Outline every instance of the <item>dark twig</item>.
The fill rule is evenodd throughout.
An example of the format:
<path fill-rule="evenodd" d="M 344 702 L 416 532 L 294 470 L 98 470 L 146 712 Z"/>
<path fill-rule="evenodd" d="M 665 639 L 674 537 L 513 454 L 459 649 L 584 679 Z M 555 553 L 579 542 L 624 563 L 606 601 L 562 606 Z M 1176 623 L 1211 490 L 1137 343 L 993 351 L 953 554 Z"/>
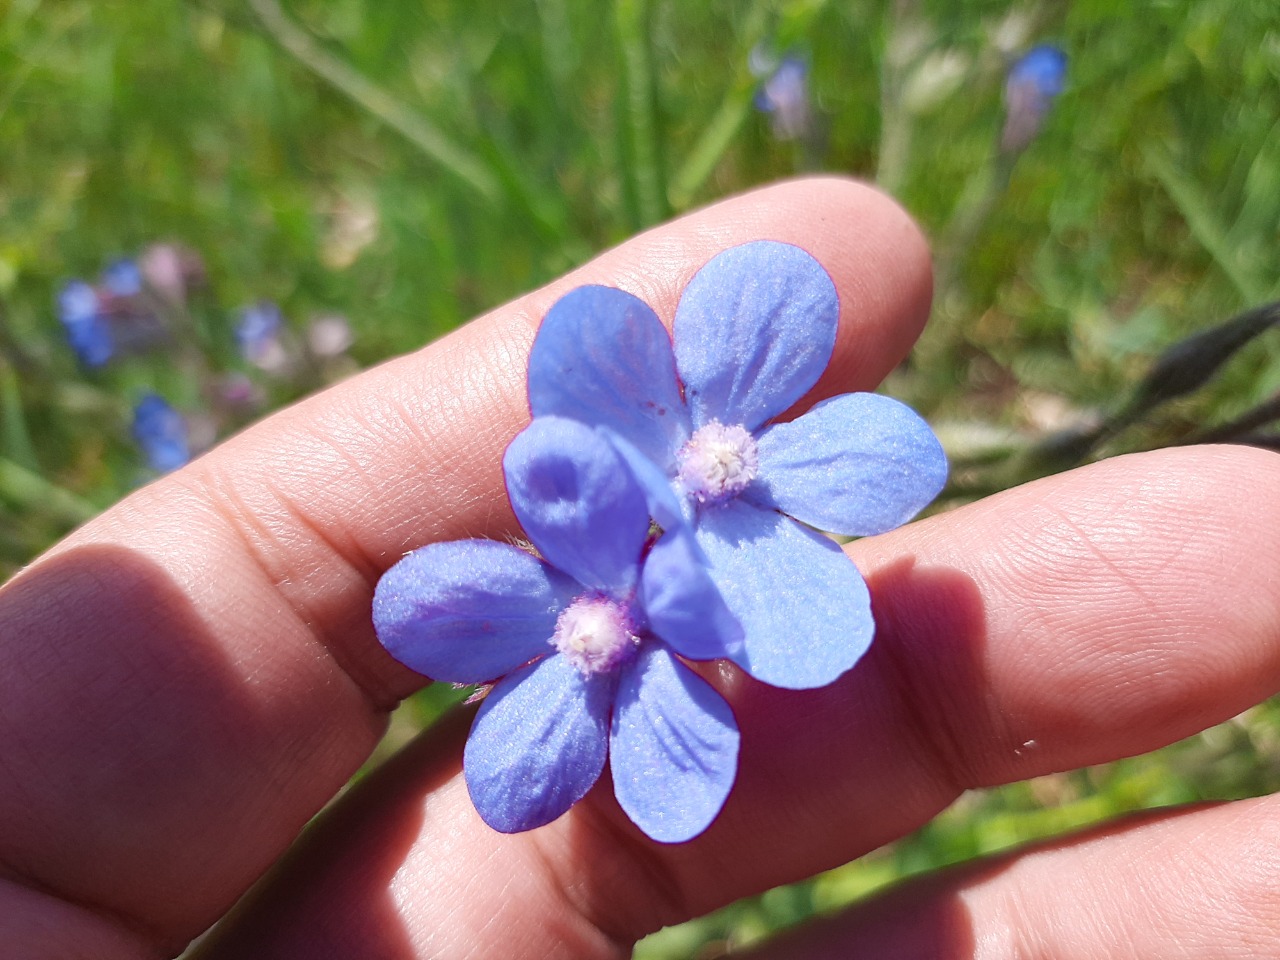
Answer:
<path fill-rule="evenodd" d="M 1191 444 L 1234 442 L 1246 442 L 1243 438 L 1250 435 L 1259 428 L 1280 420 L 1280 394 L 1277 395 L 1248 411 L 1234 420 L 1197 435 L 1187 442 Z"/>
<path fill-rule="evenodd" d="M 1280 302 L 1273 302 L 1244 312 L 1223 323 L 1190 336 L 1166 349 L 1136 388 L 1128 403 L 1097 427 L 1048 437 L 1026 452 L 1022 464 L 1031 475 L 1043 475 L 1072 467 L 1084 461 L 1103 443 L 1139 421 L 1145 415 L 1162 404 L 1195 391 L 1207 383 L 1236 352 L 1280 321 Z M 1240 423 L 1236 432 L 1243 433 L 1276 419 L 1273 415 L 1261 420 Z M 1226 425 L 1218 430 L 1226 430 L 1234 425 Z M 1216 442 L 1198 439 L 1190 442 Z"/>
<path fill-rule="evenodd" d="M 1158 358 L 1150 371 L 1139 385 L 1130 402 L 1118 417 L 1128 418 L 1125 425 L 1157 406 L 1175 398 L 1192 392 L 1207 383 L 1225 362 L 1241 348 L 1280 321 L 1280 302 L 1273 302 L 1247 311 L 1224 323 L 1186 338 L 1169 348 Z"/>
<path fill-rule="evenodd" d="M 1233 438 L 1232 443 L 1251 446 L 1280 452 L 1280 433 L 1254 433 L 1243 435 Z"/>

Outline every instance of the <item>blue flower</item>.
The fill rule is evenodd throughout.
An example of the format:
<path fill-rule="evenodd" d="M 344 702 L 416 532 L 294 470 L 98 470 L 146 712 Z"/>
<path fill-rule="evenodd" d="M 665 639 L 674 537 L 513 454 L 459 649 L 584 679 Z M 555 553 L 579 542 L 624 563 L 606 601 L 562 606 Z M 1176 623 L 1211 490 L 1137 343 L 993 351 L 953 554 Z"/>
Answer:
<path fill-rule="evenodd" d="M 880 533 L 904 523 L 934 498 L 945 482 L 947 467 L 942 448 L 924 421 L 902 403 L 871 393 L 846 394 L 824 401 L 789 423 L 778 419 L 816 384 L 834 350 L 839 308 L 835 285 L 813 257 L 793 245 L 761 241 L 729 249 L 703 266 L 684 291 L 674 319 L 674 344 L 654 312 L 640 299 L 612 287 L 588 286 L 571 291 L 551 308 L 533 344 L 528 371 L 532 415 L 568 417 L 599 429 L 632 458 L 653 463 L 649 471 L 635 470 L 654 500 L 675 490 L 725 601 L 745 630 L 743 641 L 724 653 L 756 678 L 775 686 L 800 689 L 825 685 L 853 666 L 868 648 L 874 631 L 868 590 L 858 570 L 836 545 L 810 528 L 853 537 Z"/>
<path fill-rule="evenodd" d="M 756 108 L 770 115 L 775 137 L 780 140 L 793 140 L 804 136 L 809 130 L 811 117 L 807 82 L 808 76 L 808 67 L 805 61 L 795 56 L 786 56 L 775 68 L 762 85 L 755 98 Z"/>
<path fill-rule="evenodd" d="M 1001 139 L 1001 149 L 1008 153 L 1023 150 L 1037 135 L 1054 101 L 1064 90 L 1067 64 L 1067 56 L 1060 48 L 1050 45 L 1041 45 L 1032 49 L 1013 64 L 1007 75 L 1005 89 L 1006 117 Z"/>
<path fill-rule="evenodd" d="M 262 301 L 240 310 L 235 329 L 235 337 L 242 356 L 250 362 L 265 369 L 277 369 L 287 362 L 283 345 L 280 340 L 283 322 L 282 314 L 278 306 L 268 301 Z"/>
<path fill-rule="evenodd" d="M 163 473 L 178 469 L 191 459 L 186 420 L 167 401 L 155 394 L 146 394 L 134 408 L 132 434 L 141 448 L 151 469 Z"/>
<path fill-rule="evenodd" d="M 122 298 L 137 297 L 143 290 L 143 277 L 138 265 L 132 259 L 122 258 L 110 263 L 104 270 L 102 276 L 102 285 L 111 296 Z"/>
<path fill-rule="evenodd" d="M 115 352 L 111 331 L 97 294 L 91 285 L 81 280 L 72 280 L 62 286 L 57 297 L 58 314 L 69 344 L 81 363 L 87 368 L 98 368 L 107 363 Z"/>
<path fill-rule="evenodd" d="M 624 811 L 650 838 L 677 843 L 700 834 L 718 814 L 735 779 L 739 737 L 732 711 L 719 694 L 677 658 L 711 659 L 740 643 L 740 631 L 704 570 L 688 529 L 675 522 L 654 542 L 646 494 L 614 447 L 590 427 L 551 416 L 535 422 L 513 441 L 503 459 L 509 497 L 517 517 L 540 557 L 505 543 L 481 540 L 429 544 L 408 555 L 382 576 L 375 593 L 372 616 L 379 640 L 399 661 L 430 678 L 463 684 L 496 682 L 477 714 L 464 754 L 465 776 L 474 804 L 484 820 L 502 833 L 531 829 L 556 819 L 593 787 L 610 757 L 615 794 Z"/>

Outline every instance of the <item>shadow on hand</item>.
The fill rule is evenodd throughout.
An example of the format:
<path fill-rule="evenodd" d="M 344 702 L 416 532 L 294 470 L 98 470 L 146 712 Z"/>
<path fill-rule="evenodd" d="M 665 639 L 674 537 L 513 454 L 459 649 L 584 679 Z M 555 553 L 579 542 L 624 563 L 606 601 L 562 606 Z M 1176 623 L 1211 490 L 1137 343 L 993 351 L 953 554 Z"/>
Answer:
<path fill-rule="evenodd" d="M 289 659 L 298 624 L 286 617 L 264 620 L 244 643 L 228 642 L 171 571 L 129 547 L 90 544 L 67 549 L 33 565 L 0 591 L 0 724 L 6 774 L 0 787 L 0 857 L 8 873 L 46 892 L 121 920 L 165 953 L 174 953 L 222 914 L 292 841 L 314 811 L 339 790 L 362 743 L 373 744 L 375 716 L 364 727 L 324 715 L 326 705 L 317 695 L 338 671 L 325 661 L 305 672 Z M 394 947 L 405 937 L 384 882 L 367 895 L 386 904 L 364 904 L 371 917 L 369 937 L 351 956 L 406 955 Z M 220 576 L 217 568 L 198 571 L 192 583 Z"/>
<path fill-rule="evenodd" d="M 316 959 L 358 957 L 362 960 L 402 960 L 419 955 L 405 928 L 404 914 L 395 901 L 392 885 L 424 827 L 424 799 L 460 773 L 462 750 L 475 710 L 458 707 L 359 782 L 359 789 L 348 792 L 314 820 L 294 847 L 208 936 L 190 960 L 251 957 L 260 960 L 303 957 Z"/>

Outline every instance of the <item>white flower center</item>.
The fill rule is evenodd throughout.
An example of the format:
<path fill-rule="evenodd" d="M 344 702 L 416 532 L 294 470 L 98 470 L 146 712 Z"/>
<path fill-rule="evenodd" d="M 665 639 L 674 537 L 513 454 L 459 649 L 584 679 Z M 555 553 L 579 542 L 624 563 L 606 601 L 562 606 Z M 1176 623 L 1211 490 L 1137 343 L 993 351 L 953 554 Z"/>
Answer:
<path fill-rule="evenodd" d="M 625 604 L 601 595 L 584 595 L 576 599 L 559 614 L 551 644 L 585 676 L 613 669 L 627 661 L 634 653 L 639 641 L 632 618 Z"/>
<path fill-rule="evenodd" d="M 678 478 L 680 486 L 700 503 L 718 503 L 738 495 L 756 478 L 759 469 L 758 452 L 755 440 L 742 425 L 725 425 L 713 420 L 698 429 L 677 454 Z"/>

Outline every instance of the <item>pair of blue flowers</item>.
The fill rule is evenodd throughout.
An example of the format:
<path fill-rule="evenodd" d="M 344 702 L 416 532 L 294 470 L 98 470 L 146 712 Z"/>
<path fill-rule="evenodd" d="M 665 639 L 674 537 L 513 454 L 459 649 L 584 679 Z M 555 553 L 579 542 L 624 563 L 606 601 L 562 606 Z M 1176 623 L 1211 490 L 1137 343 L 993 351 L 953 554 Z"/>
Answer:
<path fill-rule="evenodd" d="M 374 623 L 382 644 L 402 663 L 439 681 L 492 685 L 478 713 L 463 758 L 471 799 L 485 821 L 504 833 L 531 829 L 558 818 L 596 783 L 609 759 L 617 801 L 640 829 L 657 841 L 681 842 L 701 834 L 721 810 L 736 777 L 739 733 L 730 705 L 685 662 L 729 659 L 759 681 L 795 690 L 827 685 L 855 664 L 871 643 L 874 627 L 867 588 L 855 566 L 821 530 L 855 537 L 901 525 L 936 496 L 946 477 L 945 457 L 929 427 L 906 406 L 877 394 L 848 394 L 825 401 L 789 423 L 776 420 L 814 386 L 834 353 L 839 301 L 829 275 L 810 255 L 793 245 L 759 241 L 730 249 L 710 261 L 691 281 L 678 304 L 672 338 L 646 303 L 618 289 L 591 285 L 571 291 L 551 308 L 532 347 L 528 379 L 532 424 L 509 445 L 503 464 L 513 510 L 538 554 L 484 539 L 432 544 L 409 554 L 382 577 L 374 597 Z"/>
<path fill-rule="evenodd" d="M 56 298 L 57 310 L 70 346 L 84 367 L 94 370 L 103 366 L 118 352 L 122 342 L 126 345 L 156 331 L 146 329 L 150 324 L 139 324 L 129 302 L 143 294 L 144 284 L 143 275 L 136 262 L 130 259 L 118 259 L 111 262 L 102 272 L 100 284 L 96 287 L 82 280 L 70 280 L 61 287 Z"/>

